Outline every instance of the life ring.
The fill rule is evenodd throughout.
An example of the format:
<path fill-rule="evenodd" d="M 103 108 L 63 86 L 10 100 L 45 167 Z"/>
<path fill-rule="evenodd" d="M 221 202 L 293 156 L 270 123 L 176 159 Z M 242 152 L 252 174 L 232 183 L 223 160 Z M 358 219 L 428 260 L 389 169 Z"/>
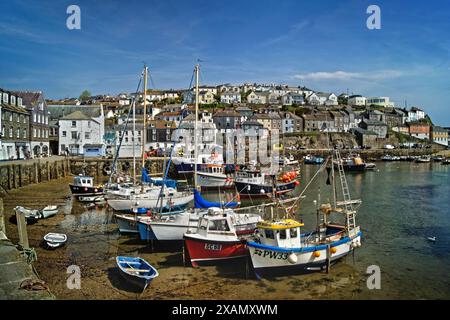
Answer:
<path fill-rule="evenodd" d="M 122 170 L 124 171 L 128 171 L 130 169 L 131 165 L 128 161 L 125 161 L 122 165 Z"/>
<path fill-rule="evenodd" d="M 107 164 L 104 164 L 103 169 L 102 168 L 103 175 L 108 176 L 111 174 L 111 167 L 109 163 L 105 163 Z"/>

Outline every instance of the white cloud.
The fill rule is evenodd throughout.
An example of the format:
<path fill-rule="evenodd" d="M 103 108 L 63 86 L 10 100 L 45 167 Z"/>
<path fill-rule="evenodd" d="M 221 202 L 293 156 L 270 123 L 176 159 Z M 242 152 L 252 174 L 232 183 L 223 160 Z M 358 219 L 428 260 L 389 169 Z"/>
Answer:
<path fill-rule="evenodd" d="M 367 72 L 347 72 L 343 71 L 325 72 L 315 72 L 295 75 L 292 77 L 296 79 L 316 81 L 331 80 L 339 80 L 343 81 L 354 80 L 381 80 L 395 78 L 405 75 L 402 71 L 394 70 L 379 70 L 381 71 Z"/>

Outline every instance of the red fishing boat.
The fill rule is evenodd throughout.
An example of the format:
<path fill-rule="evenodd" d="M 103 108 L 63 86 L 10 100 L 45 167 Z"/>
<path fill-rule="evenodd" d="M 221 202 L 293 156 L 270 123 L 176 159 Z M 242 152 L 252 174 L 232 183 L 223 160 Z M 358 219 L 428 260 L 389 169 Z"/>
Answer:
<path fill-rule="evenodd" d="M 198 228 L 195 233 L 188 233 L 184 234 L 184 243 L 189 259 L 194 267 L 203 262 L 213 262 L 223 260 L 246 257 L 248 252 L 246 246 L 242 240 L 247 236 L 254 234 L 257 222 L 261 220 L 261 216 L 254 214 L 237 214 L 231 209 L 208 208 L 208 213 L 202 216 L 199 220 Z"/>

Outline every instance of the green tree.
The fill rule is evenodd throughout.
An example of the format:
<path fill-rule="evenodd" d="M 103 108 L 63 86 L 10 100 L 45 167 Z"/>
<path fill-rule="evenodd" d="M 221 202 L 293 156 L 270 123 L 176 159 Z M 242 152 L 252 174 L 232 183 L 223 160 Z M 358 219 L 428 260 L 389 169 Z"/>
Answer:
<path fill-rule="evenodd" d="M 87 90 L 84 90 L 79 97 L 80 102 L 81 101 L 86 101 L 90 96 L 91 98 L 91 92 Z"/>

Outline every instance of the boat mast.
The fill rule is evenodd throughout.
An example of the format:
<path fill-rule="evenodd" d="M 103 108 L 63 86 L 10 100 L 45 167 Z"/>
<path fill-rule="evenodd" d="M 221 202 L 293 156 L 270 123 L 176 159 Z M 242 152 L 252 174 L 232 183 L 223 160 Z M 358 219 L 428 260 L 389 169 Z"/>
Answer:
<path fill-rule="evenodd" d="M 199 96 L 199 65 L 198 63 L 195 67 L 196 86 L 195 91 L 195 113 L 194 134 L 194 187 L 197 188 L 197 171 L 198 151 L 198 147 L 197 134 L 198 118 Z"/>
<path fill-rule="evenodd" d="M 135 131 L 136 133 L 135 116 L 135 101 L 134 99 L 132 108 L 133 118 L 133 150 L 132 148 L 133 154 L 133 171 L 132 169 L 133 175 L 133 185 L 136 186 L 136 156 L 135 152 L 136 138 Z"/>
<path fill-rule="evenodd" d="M 145 164 L 145 152 L 146 132 L 146 121 L 147 113 L 146 115 L 147 101 L 146 97 L 147 85 L 148 69 L 146 64 L 144 64 L 144 96 L 144 101 L 143 108 L 144 106 L 143 119 L 143 126 L 142 145 L 142 168 L 144 168 Z M 144 188 L 142 184 L 142 191 L 143 189 Z"/>

